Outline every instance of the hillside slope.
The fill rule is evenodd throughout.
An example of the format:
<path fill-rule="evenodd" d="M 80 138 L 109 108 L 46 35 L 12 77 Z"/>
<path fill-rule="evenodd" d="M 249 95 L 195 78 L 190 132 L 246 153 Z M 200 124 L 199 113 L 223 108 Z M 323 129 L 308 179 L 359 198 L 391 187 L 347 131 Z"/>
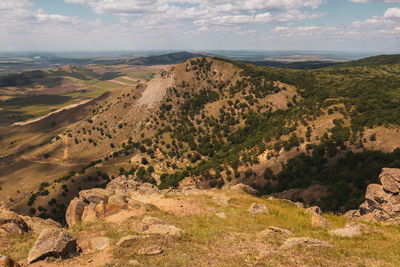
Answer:
<path fill-rule="evenodd" d="M 313 192 L 316 197 L 300 194 L 305 203 L 318 203 L 326 210 L 343 212 L 361 205 L 364 191 L 369 183 L 375 182 L 382 167 L 400 167 L 400 97 L 399 93 L 400 64 L 383 65 L 371 67 L 337 67 L 318 70 L 293 70 L 263 67 L 213 58 L 196 58 L 167 68 L 151 80 L 135 87 L 113 91 L 106 97 L 94 103 L 81 113 L 82 118 L 56 131 L 43 124 L 41 139 L 34 140 L 36 133 L 29 128 L 25 128 L 32 139 L 27 139 L 18 127 L 8 129 L 0 135 L 3 177 L 0 181 L 3 188 L 0 193 L 10 207 L 18 211 L 62 220 L 67 203 L 81 190 L 101 185 L 120 174 L 137 175 L 141 180 L 155 184 L 162 188 L 176 187 L 193 182 L 202 188 L 219 187 L 240 182 L 250 184 L 263 193 L 275 193 L 292 188 L 303 190 L 315 184 L 319 185 L 320 191 Z"/>
<path fill-rule="evenodd" d="M 200 190 L 193 185 L 171 190 L 160 190 L 153 185 L 141 181 L 136 177 L 121 176 L 112 180 L 105 189 L 93 189 L 79 192 L 79 197 L 70 202 L 66 215 L 69 225 L 68 230 L 49 220 L 19 216 L 4 209 L 0 209 L 0 218 L 8 218 L 8 222 L 0 221 L 0 254 L 8 256 L 22 264 L 32 263 L 28 266 L 75 266 L 79 265 L 96 266 L 236 266 L 245 264 L 251 266 L 398 266 L 400 234 L 397 227 L 393 226 L 346 219 L 345 217 L 322 213 L 318 207 L 303 207 L 302 203 L 295 203 L 268 197 L 254 197 L 255 190 L 248 186 L 241 184 L 220 189 Z M 399 170 L 391 170 L 399 174 Z M 400 179 L 398 175 L 394 179 Z"/>

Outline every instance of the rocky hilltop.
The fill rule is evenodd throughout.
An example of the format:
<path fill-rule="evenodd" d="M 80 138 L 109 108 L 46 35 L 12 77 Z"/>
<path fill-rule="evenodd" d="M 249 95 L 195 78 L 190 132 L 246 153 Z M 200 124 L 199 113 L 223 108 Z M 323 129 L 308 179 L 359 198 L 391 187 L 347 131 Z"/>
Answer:
<path fill-rule="evenodd" d="M 1 250 L 0 266 L 133 266 L 137 265 L 144 266 L 237 266 L 239 262 L 250 266 L 259 265 L 290 266 L 318 266 L 322 265 L 345 266 L 361 265 L 370 266 L 396 266 L 398 262 L 399 246 L 394 245 L 400 238 L 398 230 L 399 216 L 398 212 L 400 169 L 384 168 L 380 176 L 381 185 L 372 184 L 367 188 L 366 201 L 358 210 L 350 211 L 344 216 L 323 213 L 319 207 L 305 207 L 302 203 L 268 197 L 257 197 L 256 192 L 252 187 L 242 184 L 226 186 L 221 189 L 199 190 L 195 186 L 187 185 L 178 189 L 161 190 L 152 184 L 144 182 L 133 176 L 120 176 L 114 179 L 104 188 L 96 188 L 81 191 L 69 204 L 66 214 L 67 228 L 51 220 L 19 215 L 5 208 L 0 209 L 0 230 Z M 383 221 L 386 225 L 371 222 Z"/>

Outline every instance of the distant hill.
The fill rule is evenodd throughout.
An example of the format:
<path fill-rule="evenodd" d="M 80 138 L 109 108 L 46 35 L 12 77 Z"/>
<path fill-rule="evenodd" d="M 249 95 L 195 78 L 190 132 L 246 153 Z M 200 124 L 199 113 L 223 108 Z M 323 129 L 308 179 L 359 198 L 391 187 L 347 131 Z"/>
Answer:
<path fill-rule="evenodd" d="M 192 58 L 204 56 L 204 55 L 196 53 L 182 52 L 178 52 L 176 53 L 172 53 L 160 55 L 144 57 L 139 57 L 126 60 L 126 64 L 133 65 L 167 65 L 180 63 Z"/>
<path fill-rule="evenodd" d="M 273 67 L 291 69 L 316 69 L 328 67 L 333 66 L 339 64 L 339 63 L 330 62 L 318 61 L 314 61 L 294 62 L 288 62 L 290 63 L 284 62 L 274 61 L 270 61 L 266 60 L 268 61 L 243 61 L 243 62 L 260 66 Z"/>
<path fill-rule="evenodd" d="M 384 55 L 374 56 L 357 60 L 342 63 L 336 62 L 313 61 L 295 62 L 287 62 L 271 61 L 267 60 L 263 61 L 243 61 L 241 62 L 252 64 L 259 66 L 272 67 L 288 69 L 319 69 L 329 67 L 345 67 L 368 66 L 372 66 L 385 65 L 396 64 L 400 63 L 400 54 L 394 55 Z"/>
<path fill-rule="evenodd" d="M 396 54 L 394 55 L 384 55 L 374 56 L 344 63 L 339 64 L 336 66 L 343 67 L 366 66 L 374 66 L 383 65 L 396 64 L 400 63 L 400 54 Z"/>

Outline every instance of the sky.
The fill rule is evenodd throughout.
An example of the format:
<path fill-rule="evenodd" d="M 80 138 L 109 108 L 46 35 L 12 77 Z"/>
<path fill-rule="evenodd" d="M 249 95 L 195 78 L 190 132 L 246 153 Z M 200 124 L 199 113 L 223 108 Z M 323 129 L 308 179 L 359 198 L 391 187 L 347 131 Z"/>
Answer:
<path fill-rule="evenodd" d="M 400 0 L 0 0 L 0 51 L 45 51 L 158 50 L 298 50 L 400 52 Z"/>

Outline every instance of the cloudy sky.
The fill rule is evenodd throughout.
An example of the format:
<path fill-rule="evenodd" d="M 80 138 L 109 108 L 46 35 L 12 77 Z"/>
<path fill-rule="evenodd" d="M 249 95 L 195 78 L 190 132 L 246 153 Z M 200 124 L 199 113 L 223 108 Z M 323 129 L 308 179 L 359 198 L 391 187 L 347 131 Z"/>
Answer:
<path fill-rule="evenodd" d="M 400 52 L 400 0 L 0 0 L 0 51 L 79 50 L 115 50 L 186 49 L 198 50 L 221 49 L 270 50 L 314 50 Z"/>

